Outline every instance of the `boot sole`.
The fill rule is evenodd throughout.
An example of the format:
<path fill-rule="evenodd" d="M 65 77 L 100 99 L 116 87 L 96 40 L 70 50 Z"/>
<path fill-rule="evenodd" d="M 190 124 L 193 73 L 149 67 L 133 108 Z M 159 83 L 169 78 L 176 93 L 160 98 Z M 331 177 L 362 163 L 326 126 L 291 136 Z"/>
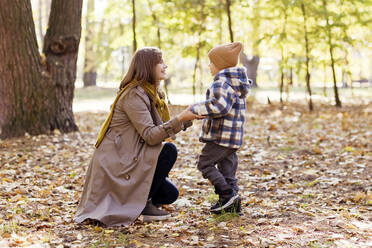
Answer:
<path fill-rule="evenodd" d="M 209 210 L 213 213 L 217 213 L 217 214 L 222 212 L 222 210 L 226 209 L 234 204 L 235 200 L 239 198 L 239 195 L 236 195 L 234 196 L 226 203 L 222 206 L 218 208 Z"/>
<path fill-rule="evenodd" d="M 159 221 L 170 219 L 168 218 L 172 216 L 169 213 L 168 215 L 156 216 L 147 215 L 143 215 L 143 220 L 144 222 Z"/>

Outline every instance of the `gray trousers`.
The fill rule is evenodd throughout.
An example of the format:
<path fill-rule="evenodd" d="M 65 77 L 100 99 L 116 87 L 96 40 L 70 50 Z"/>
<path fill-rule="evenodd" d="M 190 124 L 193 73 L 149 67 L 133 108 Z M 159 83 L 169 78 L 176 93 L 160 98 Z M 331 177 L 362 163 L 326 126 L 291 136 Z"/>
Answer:
<path fill-rule="evenodd" d="M 199 157 L 198 166 L 198 170 L 201 171 L 203 177 L 207 179 L 212 183 L 216 190 L 216 192 L 221 191 L 232 190 L 238 191 L 237 180 L 235 176 L 237 168 L 238 160 L 236 152 L 238 150 L 218 145 L 212 142 L 207 142 L 204 147 Z"/>

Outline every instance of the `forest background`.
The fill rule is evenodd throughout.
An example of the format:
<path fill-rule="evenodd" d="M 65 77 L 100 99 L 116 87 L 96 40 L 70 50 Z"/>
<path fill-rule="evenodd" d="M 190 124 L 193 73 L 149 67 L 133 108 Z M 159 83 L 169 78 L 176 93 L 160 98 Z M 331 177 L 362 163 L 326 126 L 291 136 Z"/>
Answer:
<path fill-rule="evenodd" d="M 283 247 L 372 247 L 372 242 L 372 86 L 372 0 L 129 0 L 1 0 L 0 8 L 0 247 Z M 255 86 L 247 99 L 244 145 L 239 152 L 238 178 L 243 209 L 243 216 L 225 214 L 218 216 L 209 213 L 209 207 L 217 199 L 209 183 L 197 171 L 196 164 L 202 145 L 197 139 L 202 125 L 198 120 L 185 132 L 179 133 L 174 142 L 180 153 L 169 178 L 180 188 L 180 197 L 175 203 L 164 207 L 173 215 L 169 222 L 144 223 L 140 218 L 130 227 L 110 228 L 94 223 L 79 225 L 72 221 L 82 191 L 86 172 L 100 126 L 103 122 L 135 50 L 144 46 L 156 46 L 162 49 L 169 77 L 162 85 L 169 98 L 171 115 L 175 115 L 187 105 L 204 98 L 204 93 L 212 79 L 208 70 L 207 53 L 213 46 L 238 40 L 245 46 L 240 58 Z"/>
<path fill-rule="evenodd" d="M 189 104 L 204 97 L 205 88 L 210 84 L 211 78 L 209 74 L 207 53 L 213 46 L 233 41 L 241 41 L 245 46 L 240 62 L 248 68 L 248 75 L 263 91 L 255 92 L 259 101 L 266 102 L 268 97 L 272 100 L 283 100 L 291 95 L 294 100 L 304 99 L 312 88 L 316 98 L 324 98 L 339 104 L 340 99 L 336 99 L 333 87 L 371 86 L 372 74 L 371 23 L 370 19 L 371 2 L 363 0 L 353 1 L 303 1 L 235 0 L 231 1 L 219 0 L 179 0 L 175 1 L 155 0 L 134 0 L 130 1 L 114 0 L 108 1 L 88 0 L 84 2 L 82 40 L 79 51 L 76 87 L 95 85 L 108 88 L 117 86 L 128 68 L 133 53 L 138 47 L 153 46 L 161 48 L 168 67 L 169 80 L 165 81 L 171 102 L 178 104 Z M 50 0 L 33 0 L 34 16 L 39 44 L 42 44 L 48 21 Z M 103 91 L 103 96 L 111 95 L 107 91 Z M 346 91 L 347 96 L 356 92 Z M 357 95 L 364 93 L 357 90 Z M 307 77 L 310 84 L 307 88 Z"/>

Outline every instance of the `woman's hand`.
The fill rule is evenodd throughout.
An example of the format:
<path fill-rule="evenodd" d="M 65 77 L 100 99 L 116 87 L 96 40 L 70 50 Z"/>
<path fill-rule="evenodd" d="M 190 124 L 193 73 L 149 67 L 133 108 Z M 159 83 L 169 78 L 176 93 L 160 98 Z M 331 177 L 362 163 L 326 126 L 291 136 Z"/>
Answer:
<path fill-rule="evenodd" d="M 189 121 L 187 120 L 202 119 L 206 117 L 198 115 L 197 115 L 192 112 L 191 109 L 191 104 L 189 107 L 184 110 L 179 114 L 178 113 L 177 118 L 181 121 L 179 122 Z"/>

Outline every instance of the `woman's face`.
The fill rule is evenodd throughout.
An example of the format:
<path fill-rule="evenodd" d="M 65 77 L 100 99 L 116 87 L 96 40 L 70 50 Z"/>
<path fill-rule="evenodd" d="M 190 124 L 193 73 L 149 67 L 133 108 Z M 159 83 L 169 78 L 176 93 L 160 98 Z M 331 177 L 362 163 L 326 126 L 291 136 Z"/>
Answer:
<path fill-rule="evenodd" d="M 155 81 L 159 82 L 160 81 L 166 79 L 166 70 L 167 66 L 162 59 L 155 67 L 154 75 Z"/>

